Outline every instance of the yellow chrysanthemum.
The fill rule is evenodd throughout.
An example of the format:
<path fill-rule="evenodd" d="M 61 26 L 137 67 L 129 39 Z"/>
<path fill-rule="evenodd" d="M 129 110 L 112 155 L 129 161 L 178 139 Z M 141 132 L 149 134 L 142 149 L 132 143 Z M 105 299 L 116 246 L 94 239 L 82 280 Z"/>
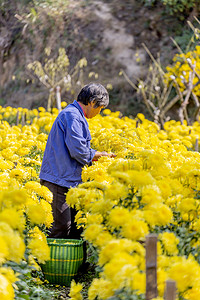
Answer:
<path fill-rule="evenodd" d="M 98 236 L 103 230 L 103 226 L 98 224 L 92 224 L 88 226 L 84 232 L 84 235 L 85 239 L 91 242 L 95 241 Z"/>
<path fill-rule="evenodd" d="M 177 244 L 178 246 L 179 240 L 176 236 L 175 236 L 173 232 L 165 232 L 159 235 L 159 236 L 166 252 L 167 254 L 172 255 L 177 255 L 178 253 Z"/>
<path fill-rule="evenodd" d="M 6 242 L 4 238 L 1 235 L 0 237 L 0 263 L 1 265 L 4 261 L 5 263 L 6 258 L 10 257 L 9 256 L 9 246 Z"/>
<path fill-rule="evenodd" d="M 72 297 L 69 299 L 74 300 L 82 300 L 83 298 L 80 292 L 81 292 L 82 288 L 83 288 L 82 284 L 78 283 L 76 284 L 74 280 L 72 280 L 70 290 L 69 296 Z"/>
<path fill-rule="evenodd" d="M 3 300 L 13 300 L 15 295 L 14 294 L 14 290 L 10 282 L 9 281 L 4 275 L 0 274 L 0 299 Z"/>
<path fill-rule="evenodd" d="M 141 220 L 137 220 L 133 218 L 128 220 L 127 220 L 125 224 L 122 227 L 122 235 L 126 238 L 133 240 L 135 240 L 144 239 L 145 237 L 148 233 L 148 228 L 147 224 L 143 221 Z"/>
<path fill-rule="evenodd" d="M 47 260 L 50 259 L 50 249 L 48 245 L 47 246 L 46 238 L 43 232 L 40 231 L 38 227 L 34 227 L 34 229 L 30 231 L 30 238 L 31 238 L 28 244 L 28 248 L 31 250 L 31 254 L 35 257 L 36 257 L 39 263 L 43 263 Z"/>
<path fill-rule="evenodd" d="M 111 282 L 102 278 L 96 279 L 98 278 L 94 279 L 90 287 L 89 286 L 88 294 L 88 298 L 89 300 L 93 300 L 97 298 L 95 297 L 98 297 L 103 300 L 106 299 L 107 299 L 112 296 L 113 296 L 114 292 L 113 287 Z"/>
<path fill-rule="evenodd" d="M 141 273 L 141 272 L 136 271 L 133 273 L 133 277 L 131 285 L 132 290 L 138 291 L 137 292 L 137 293 L 144 294 L 146 289 L 146 277 L 145 273 Z"/>
<path fill-rule="evenodd" d="M 10 225 L 13 229 L 17 229 L 18 230 L 22 233 L 25 228 L 25 218 L 22 210 L 17 210 L 14 208 L 5 208 L 4 210 L 0 212 L 0 222 L 5 222 Z"/>
<path fill-rule="evenodd" d="M 200 266 L 195 260 L 187 259 L 183 257 L 182 258 L 173 264 L 169 271 L 169 277 L 174 280 L 176 281 L 177 285 L 179 291 L 182 292 L 186 291 L 189 288 L 196 284 L 200 275 Z"/>
<path fill-rule="evenodd" d="M 19 275 L 19 273 L 15 273 L 13 269 L 9 267 L 1 267 L 0 270 L 0 274 L 4 275 L 9 281 L 9 282 L 13 283 L 19 280 L 17 276 Z"/>
<path fill-rule="evenodd" d="M 4 222 L 0 222 L 0 237 L 2 237 L 6 243 L 8 248 L 8 259 L 19 263 L 24 256 L 25 249 L 25 245 L 23 239 L 19 234 L 18 232 L 13 230 L 8 224 Z"/>
<path fill-rule="evenodd" d="M 125 252 L 130 253 L 135 250 L 137 251 L 135 247 L 135 242 L 132 241 L 124 238 L 122 239 L 113 239 L 107 242 L 106 244 L 101 250 L 99 254 L 99 264 L 102 265 L 103 265 L 109 261 L 113 256 L 122 251 Z"/>
<path fill-rule="evenodd" d="M 121 207 L 116 207 L 112 209 L 108 217 L 108 222 L 112 227 L 117 228 L 124 225 L 130 217 L 131 217 L 128 209 Z"/>
<path fill-rule="evenodd" d="M 46 215 L 45 214 L 45 210 L 43 206 L 38 203 L 33 201 L 29 201 L 29 202 L 26 209 L 27 214 L 29 219 L 32 224 L 43 224 L 45 220 Z"/>

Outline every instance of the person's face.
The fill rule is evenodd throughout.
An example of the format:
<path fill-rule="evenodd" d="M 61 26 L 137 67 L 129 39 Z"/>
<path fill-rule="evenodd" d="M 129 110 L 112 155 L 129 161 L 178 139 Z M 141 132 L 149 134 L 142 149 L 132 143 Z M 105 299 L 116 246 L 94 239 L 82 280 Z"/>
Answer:
<path fill-rule="evenodd" d="M 92 102 L 88 104 L 87 107 L 88 109 L 86 113 L 86 117 L 89 119 L 94 117 L 98 114 L 99 114 L 101 110 L 103 107 L 104 106 L 95 107 L 95 102 Z"/>

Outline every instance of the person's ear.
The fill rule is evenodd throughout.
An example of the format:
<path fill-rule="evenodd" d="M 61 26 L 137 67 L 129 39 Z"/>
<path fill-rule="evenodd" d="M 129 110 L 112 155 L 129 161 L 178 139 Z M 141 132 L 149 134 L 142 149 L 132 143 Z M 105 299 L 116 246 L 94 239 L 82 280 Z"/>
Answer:
<path fill-rule="evenodd" d="M 94 108 L 96 104 L 96 100 L 95 99 L 91 101 L 91 104 L 93 108 Z"/>

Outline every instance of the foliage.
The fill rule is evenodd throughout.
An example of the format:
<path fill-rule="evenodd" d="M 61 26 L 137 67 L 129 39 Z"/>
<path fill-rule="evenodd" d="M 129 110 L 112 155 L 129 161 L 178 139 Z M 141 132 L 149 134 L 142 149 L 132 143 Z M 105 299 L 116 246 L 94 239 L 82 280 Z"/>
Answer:
<path fill-rule="evenodd" d="M 56 1 L 50 0 L 33 0 L 35 7 L 40 6 L 42 8 L 48 8 L 50 14 L 51 13 L 55 13 L 53 14 L 59 13 L 59 14 L 63 13 L 64 10 L 68 10 L 67 9 L 69 5 L 69 0 L 59 0 L 55 2 Z"/>
<path fill-rule="evenodd" d="M 155 60 L 152 56 L 149 51 L 145 46 L 146 49 L 152 58 L 153 62 L 154 63 L 150 64 L 146 78 L 143 80 L 137 78 L 137 85 L 132 82 L 123 69 L 119 75 L 123 75 L 128 82 L 137 92 L 138 97 L 141 97 L 147 109 L 151 119 L 160 126 L 163 127 L 165 122 L 170 119 L 169 112 L 172 107 L 180 100 L 180 94 L 177 95 L 174 91 L 172 82 L 170 85 L 166 80 L 165 73 L 162 68 L 159 59 Z"/>
<path fill-rule="evenodd" d="M 43 282 L 37 277 L 33 277 L 33 272 L 36 271 L 34 268 L 29 265 L 26 261 L 22 261 L 21 263 L 9 262 L 8 262 L 3 266 L 7 268 L 12 268 L 12 269 L 17 275 L 18 273 L 17 280 L 15 283 L 15 300 L 24 299 L 30 300 L 39 299 L 43 300 L 48 299 L 56 299 L 57 294 L 56 291 L 51 291 L 44 287 L 44 282 Z"/>
<path fill-rule="evenodd" d="M 114 296 L 109 297 L 108 300 L 126 300 L 124 299 L 129 300 L 145 300 L 145 296 L 143 295 L 137 295 L 137 293 L 134 293 L 133 295 L 133 291 L 129 289 L 125 288 L 121 288 L 123 289 L 120 289 L 116 291 Z"/>
<path fill-rule="evenodd" d="M 186 49 L 192 49 L 185 54 L 184 54 L 180 47 L 175 40 L 173 40 L 179 52 L 180 53 L 175 55 L 171 66 L 168 66 L 164 69 L 161 64 L 159 58 L 155 59 L 147 47 L 143 45 L 152 60 L 152 64 L 150 66 L 145 80 L 137 79 L 137 84 L 133 83 L 124 71 L 121 71 L 121 73 L 142 98 L 146 106 L 151 117 L 155 122 L 163 127 L 165 122 L 170 119 L 170 111 L 174 108 L 176 108 L 178 117 L 182 124 L 186 120 L 187 124 L 191 124 L 199 119 L 200 104 L 199 103 L 199 88 L 200 76 L 199 72 L 200 52 L 200 48 L 197 44 L 193 51 L 192 48 L 199 39 L 200 34 L 200 30 L 196 28 L 189 22 L 190 27 L 193 31 L 193 35 Z M 200 24 L 196 18 L 198 25 Z"/>
<path fill-rule="evenodd" d="M 177 35 L 174 39 L 177 44 L 178 44 L 181 50 L 185 53 L 189 51 L 191 51 L 195 49 L 195 48 L 198 44 L 198 38 L 195 37 L 193 30 L 186 28 L 182 34 L 181 35 Z"/>
<path fill-rule="evenodd" d="M 158 0 L 144 0 L 145 5 L 149 6 L 153 6 L 159 3 L 163 5 L 169 15 L 175 15 L 179 18 L 183 19 L 184 14 L 188 15 L 191 9 L 196 8 L 198 9 L 198 0 Z"/>
<path fill-rule="evenodd" d="M 200 93 L 199 95 L 200 74 L 199 70 L 200 64 L 200 47 L 196 46 L 195 50 L 187 52 L 186 54 L 182 53 L 178 54 L 174 57 L 172 66 L 169 66 L 165 69 L 167 70 L 166 77 L 169 82 L 173 82 L 173 85 L 176 89 L 178 94 L 181 95 L 185 94 L 185 97 L 182 97 L 179 112 L 180 118 L 182 122 L 184 118 L 183 113 L 185 114 L 185 117 L 188 123 L 192 122 L 199 119 L 199 99 Z M 190 115 L 190 120 L 188 115 L 187 106 L 193 101 L 195 108 L 192 116 Z"/>
<path fill-rule="evenodd" d="M 87 60 L 84 58 L 78 61 L 74 68 L 69 69 L 70 67 L 70 63 L 67 55 L 64 48 L 59 48 L 58 55 L 54 60 L 54 58 L 50 58 L 51 50 L 50 48 L 46 48 L 45 51 L 46 58 L 43 65 L 40 61 L 35 61 L 32 63 L 28 64 L 28 69 L 32 70 L 39 80 L 49 91 L 49 95 L 47 107 L 47 110 L 50 111 L 51 107 L 55 105 L 55 100 L 57 100 L 57 106 L 59 110 L 61 109 L 60 104 L 60 89 L 62 88 L 66 90 L 71 90 L 72 94 L 76 84 L 79 84 L 79 86 L 83 86 L 83 82 L 82 75 L 83 75 L 82 70 L 87 64 Z"/>
<path fill-rule="evenodd" d="M 198 97 L 200 96 L 199 87 L 200 81 L 199 83 L 200 73 L 199 74 L 200 66 L 200 46 L 196 46 L 195 50 L 194 51 L 190 51 L 185 54 L 184 53 L 175 55 L 172 66 L 167 66 L 166 69 L 167 70 L 166 77 L 172 80 L 174 76 L 181 92 L 183 92 L 187 87 L 190 83 L 189 82 L 189 78 L 192 76 L 193 78 L 192 83 L 192 92 Z M 193 77 L 192 74 L 193 72 L 195 72 L 194 73 Z"/>
<path fill-rule="evenodd" d="M 166 7 L 169 12 L 169 14 L 183 13 L 185 12 L 187 13 L 191 8 L 195 7 L 198 3 L 198 1 L 194 0 L 162 0 L 163 3 Z"/>

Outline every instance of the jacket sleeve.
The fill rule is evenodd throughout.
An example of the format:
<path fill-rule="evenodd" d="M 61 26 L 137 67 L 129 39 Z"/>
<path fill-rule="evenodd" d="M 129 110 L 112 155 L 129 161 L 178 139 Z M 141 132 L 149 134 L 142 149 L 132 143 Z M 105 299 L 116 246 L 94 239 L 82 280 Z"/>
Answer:
<path fill-rule="evenodd" d="M 65 142 L 66 146 L 68 149 L 71 157 L 78 161 L 81 165 L 91 164 L 91 162 L 95 154 L 96 150 L 90 148 L 90 142 L 89 137 L 84 137 L 82 123 L 76 118 L 69 118 L 66 120 L 67 124 L 67 125 L 65 129 Z"/>

